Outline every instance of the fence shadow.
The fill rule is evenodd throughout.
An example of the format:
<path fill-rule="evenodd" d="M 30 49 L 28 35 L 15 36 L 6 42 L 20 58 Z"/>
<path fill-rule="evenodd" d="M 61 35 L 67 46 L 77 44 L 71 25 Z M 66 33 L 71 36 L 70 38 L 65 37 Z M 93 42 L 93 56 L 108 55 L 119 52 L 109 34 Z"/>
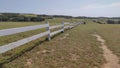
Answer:
<path fill-rule="evenodd" d="M 34 44 L 34 46 L 29 47 L 19 53 L 18 53 L 14 55 L 9 58 L 8 57 L 5 61 L 1 62 L 0 63 L 0 68 L 3 68 L 4 66 L 4 64 L 11 62 L 24 54 L 29 51 L 30 51 L 41 44 L 47 41 L 49 41 L 49 39 L 48 38 L 44 38 L 42 41 L 38 41 L 38 42 Z M 61 34 L 65 32 L 61 32 L 59 33 L 58 33 L 52 36 L 51 39 L 52 39 Z M 73 28 L 68 28 L 70 29 L 66 29 L 63 31 L 67 31 Z"/>
<path fill-rule="evenodd" d="M 29 51 L 30 51 L 41 44 L 45 42 L 46 42 L 50 41 L 46 38 L 44 40 L 40 41 L 39 40 L 36 44 L 35 42 L 35 45 L 28 48 L 27 48 L 19 53 L 14 55 L 11 57 L 0 63 L 0 68 L 3 68 L 4 66 L 4 64 L 11 62 L 24 54 Z M 61 32 L 51 37 L 51 39 L 53 39 L 57 36 L 58 36 L 63 33 L 65 32 Z M 64 30 L 66 31 L 70 30 L 68 29 Z"/>
<path fill-rule="evenodd" d="M 3 68 L 4 66 L 4 64 L 11 62 L 24 54 L 29 51 L 30 51 L 41 44 L 49 40 L 45 39 L 41 41 L 38 41 L 38 42 L 33 45 L 35 46 L 32 46 L 28 48 L 27 48 L 19 53 L 14 55 L 11 57 L 0 63 L 0 68 Z"/>

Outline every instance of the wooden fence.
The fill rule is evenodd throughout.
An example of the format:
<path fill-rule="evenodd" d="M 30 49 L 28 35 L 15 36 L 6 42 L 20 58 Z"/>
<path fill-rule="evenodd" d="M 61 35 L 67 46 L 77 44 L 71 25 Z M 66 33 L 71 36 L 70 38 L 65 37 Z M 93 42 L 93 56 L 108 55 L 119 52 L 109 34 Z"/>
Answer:
<path fill-rule="evenodd" d="M 20 46 L 27 43 L 42 37 L 45 36 L 47 36 L 48 40 L 51 40 L 51 36 L 52 36 L 61 32 L 64 32 L 65 29 L 72 28 L 81 24 L 83 23 L 78 22 L 80 23 L 69 23 L 65 22 L 67 23 L 63 23 L 60 25 L 50 26 L 49 22 L 46 23 L 46 24 L 31 26 L 16 28 L 12 28 L 8 29 L 0 30 L 0 36 L 12 35 L 13 34 L 24 32 L 32 30 L 34 30 L 42 28 L 46 28 L 47 31 L 33 36 L 19 40 L 15 42 L 10 43 L 5 45 L 0 46 L 0 54 L 3 53 L 4 53 L 10 50 Z M 56 28 L 60 28 L 62 29 L 52 32 L 50 32 L 51 29 L 55 29 Z M 69 24 L 66 26 L 64 25 Z"/>

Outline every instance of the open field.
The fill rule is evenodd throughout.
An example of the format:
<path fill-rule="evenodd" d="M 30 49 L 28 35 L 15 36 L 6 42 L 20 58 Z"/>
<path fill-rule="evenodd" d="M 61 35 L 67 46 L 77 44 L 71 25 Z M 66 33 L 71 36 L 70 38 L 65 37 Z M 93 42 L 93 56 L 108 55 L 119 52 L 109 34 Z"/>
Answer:
<path fill-rule="evenodd" d="M 102 54 L 102 49 L 99 48 L 99 42 L 97 42 L 95 38 L 91 36 L 92 32 L 94 32 L 90 30 L 92 29 L 87 28 L 85 28 L 89 26 L 83 25 L 80 26 L 75 28 L 67 31 L 64 33 L 57 36 L 50 41 L 46 42 L 45 42 L 39 46 L 35 47 L 35 48 L 28 52 L 27 52 L 23 55 L 17 59 L 5 65 L 5 67 L 16 68 L 16 67 L 19 68 L 40 68 L 38 67 L 45 68 L 60 68 L 64 67 L 69 68 L 94 68 L 99 67 L 105 62 L 103 57 Z"/>
<path fill-rule="evenodd" d="M 46 31 L 46 28 L 43 29 L 32 30 L 32 31 L 22 32 L 22 33 L 17 33 L 18 34 L 8 35 L 8 36 L 2 36 L 2 37 L 0 37 L 0 41 L 1 43 L 0 43 L 0 46 L 13 42 L 20 40 L 20 39 L 23 39 L 40 33 Z M 7 60 L 8 61 L 9 58 L 11 58 L 11 56 L 14 56 L 20 54 L 26 50 L 33 47 L 36 46 L 36 43 L 38 44 L 39 42 L 38 41 L 35 41 L 36 43 L 32 42 L 30 43 L 28 43 L 33 45 L 30 45 L 28 46 L 28 44 L 26 44 L 13 50 L 10 51 L 4 54 L 2 54 L 0 55 L 1 58 L 0 58 L 0 63 L 3 62 Z M 40 22 L 41 23 L 35 22 L 35 23 L 32 23 L 32 22 L 22 22 L 20 23 L 20 22 L 14 22 L 12 23 L 12 22 L 2 22 L 0 23 L 1 25 L 0 26 L 1 26 L 1 29 L 6 29 L 6 28 L 22 27 L 22 26 L 37 25 L 37 24 L 42 24 L 46 22 Z M 46 20 L 50 22 L 50 25 L 56 25 L 56 24 L 58 25 L 62 23 L 63 19 L 58 19 L 57 18 L 53 20 Z M 65 18 L 64 21 L 68 22 L 68 21 L 72 21 L 68 19 L 66 20 Z M 50 31 L 54 31 L 58 29 L 55 29 Z M 34 46 L 33 44 L 35 44 Z M 55 21 L 53 22 L 53 21 Z M 45 39 L 45 38 L 44 38 Z M 6 56 L 5 56 L 6 55 Z"/>
<path fill-rule="evenodd" d="M 119 38 L 120 32 L 120 25 L 114 24 L 115 25 L 103 24 L 98 24 L 89 19 L 86 19 L 88 20 L 83 20 L 87 22 L 87 24 L 85 25 L 81 25 L 77 27 L 70 30 L 68 30 L 64 33 L 60 34 L 55 37 L 50 41 L 45 41 L 44 43 L 40 44 L 45 38 L 38 39 L 13 50 L 10 51 L 4 54 L 1 54 L 0 57 L 1 57 L 0 61 L 6 60 L 12 56 L 16 56 L 15 55 L 23 52 L 26 48 L 30 48 L 36 46 L 36 47 L 29 51 L 25 53 L 16 59 L 10 62 L 11 63 L 7 63 L 2 67 L 9 68 L 100 68 L 105 62 L 105 60 L 103 56 L 103 50 L 99 47 L 101 46 L 99 42 L 96 39 L 96 37 L 91 36 L 95 33 L 99 34 L 101 36 L 106 40 L 106 44 L 110 50 L 120 58 L 120 41 L 120 36 Z M 31 31 L 34 33 L 27 32 L 15 36 L 18 37 L 17 40 L 22 38 L 31 36 L 40 32 L 41 31 L 40 30 Z M 51 22 L 54 24 L 54 23 L 58 22 L 57 24 L 61 22 L 62 22 L 63 19 L 57 19 L 56 18 L 56 22 L 54 22 L 55 20 L 48 20 Z M 0 43 L 1 45 L 7 43 L 7 42 L 3 43 Z M 76 21 L 84 21 L 82 20 L 73 20 Z M 14 42 L 17 39 L 13 39 Z M 70 20 L 65 20 L 68 21 L 72 21 Z M 45 30 L 41 30 L 42 31 L 41 32 Z M 11 39 L 10 42 L 12 42 Z M 19 37 L 20 36 L 22 37 Z"/>
<path fill-rule="evenodd" d="M 35 22 L 0 22 L 0 30 L 3 29 L 12 28 L 19 27 L 28 26 L 41 24 L 37 22 L 33 23 Z"/>
<path fill-rule="evenodd" d="M 97 27 L 98 28 L 94 30 L 99 34 L 106 40 L 106 44 L 110 50 L 112 50 L 114 54 L 116 54 L 119 58 L 120 60 L 120 35 L 119 37 L 120 33 L 120 25 L 116 25 L 118 24 L 114 25 L 101 25 Z"/>
<path fill-rule="evenodd" d="M 0 0 L 0 68 L 120 68 L 120 0 Z"/>
<path fill-rule="evenodd" d="M 38 34 L 44 31 L 46 31 L 46 29 L 39 29 L 35 30 L 24 32 L 11 35 L 5 36 L 0 37 L 0 43 L 1 41 L 0 46 L 10 43 L 11 42 L 13 42 L 21 39 L 32 36 L 36 34 Z M 34 25 L 43 24 L 46 22 L 34 22 L 36 23 L 30 22 L 20 22 L 22 23 L 18 22 L 12 22 L 14 23 L 10 22 L 1 22 L 0 25 L 0 29 L 12 28 L 19 27 L 27 26 Z M 57 24 L 58 25 L 62 23 L 63 21 L 64 20 L 66 22 L 70 22 L 72 21 L 68 19 L 61 19 L 63 18 L 58 19 L 56 18 L 52 20 L 46 20 L 50 22 L 50 25 L 56 25 Z M 72 20 L 75 21 L 79 21 L 77 20 Z"/>
<path fill-rule="evenodd" d="M 91 27 L 94 28 L 92 30 L 103 37 L 106 41 L 106 44 L 111 51 L 113 51 L 113 53 L 117 55 L 119 58 L 120 60 L 120 48 L 119 50 L 120 46 L 120 35 L 119 37 L 120 33 L 120 25 L 118 24 L 99 24 L 101 25 L 96 24 L 95 26 L 95 24 L 91 25 L 95 27 Z M 105 20 L 104 21 L 103 19 L 104 23 L 106 23 Z M 88 21 L 91 23 L 93 22 Z M 90 27 L 90 26 L 89 25 L 89 27 Z"/>
<path fill-rule="evenodd" d="M 42 24 L 46 23 L 48 20 L 50 23 L 50 25 L 53 25 L 62 23 L 63 21 L 66 22 L 71 22 L 82 21 L 79 19 L 70 19 L 58 18 L 55 18 L 51 19 L 46 19 L 45 21 L 41 22 L 0 22 L 0 31 L 2 29 L 13 28 L 18 27 L 29 26 Z"/>

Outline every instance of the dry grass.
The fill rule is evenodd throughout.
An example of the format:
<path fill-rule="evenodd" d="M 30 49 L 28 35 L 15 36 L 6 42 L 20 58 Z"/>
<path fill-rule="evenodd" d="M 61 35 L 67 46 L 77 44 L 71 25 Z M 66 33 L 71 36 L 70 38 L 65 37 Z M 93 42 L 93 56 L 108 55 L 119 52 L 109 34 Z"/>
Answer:
<path fill-rule="evenodd" d="M 17 48 L 9 51 L 3 54 L 0 54 L 0 64 L 6 61 L 9 61 L 17 56 L 30 49 L 34 47 L 40 43 L 38 42 L 42 39 L 37 40 L 39 39 L 36 40 L 31 42 Z M 0 37 L 0 43 L 1 41 L 0 46 L 13 42 L 17 41 L 21 39 L 29 37 L 40 33 L 44 31 L 46 31 L 46 27 L 45 29 L 40 29 L 24 32 L 11 35 L 5 36 Z M 17 27 L 27 26 L 41 24 L 46 22 L 39 22 L 41 23 L 35 22 L 36 23 L 28 22 L 20 22 L 22 23 L 18 22 L 12 22 L 14 23 L 10 22 L 1 22 L 0 25 L 1 26 L 0 29 L 12 28 Z M 52 21 L 54 20 L 49 20 L 51 25 L 53 25 L 58 24 L 62 22 L 62 19 L 54 19 L 55 22 Z M 69 21 L 69 19 L 68 19 L 64 21 Z M 58 30 L 56 29 L 54 30 L 50 30 L 53 31 Z M 46 38 L 45 36 L 44 40 Z M 56 23 L 57 22 L 59 23 Z"/>
<path fill-rule="evenodd" d="M 95 41 L 97 40 L 93 37 L 91 35 L 92 32 L 90 28 L 85 28 L 89 26 L 87 25 L 82 25 L 78 27 L 65 32 L 64 34 L 59 34 L 61 35 L 57 36 L 50 41 L 44 43 L 36 47 L 30 51 L 25 53 L 25 54 L 21 56 L 15 60 L 9 63 L 4 65 L 4 67 L 9 68 L 99 68 L 104 62 L 103 56 L 102 55 L 102 51 L 99 47 L 100 43 Z M 67 34 L 66 38 L 62 38 L 66 35 Z"/>
<path fill-rule="evenodd" d="M 0 22 L 0 31 L 2 29 L 13 28 L 26 26 L 29 26 L 41 24 L 42 23 L 37 22 L 33 23 L 35 22 Z"/>
<path fill-rule="evenodd" d="M 93 23 L 92 20 L 85 20 L 86 22 L 90 22 L 86 25 L 80 25 L 80 26 L 70 30 L 66 31 L 66 32 L 55 37 L 50 41 L 46 42 L 43 43 L 38 46 L 37 46 L 31 50 L 32 51 L 27 52 L 11 62 L 4 65 L 3 68 L 100 68 L 100 67 L 105 61 L 102 53 L 103 53 L 102 49 L 98 46 L 100 46 L 100 43 L 96 41 L 96 38 L 91 35 L 94 34 L 96 32 L 102 36 L 106 41 L 106 44 L 113 52 L 114 53 L 120 57 L 120 41 L 119 43 L 120 37 L 119 38 L 120 32 L 120 25 L 116 25 L 100 24 Z M 14 49 L 16 50 L 12 50 L 13 55 L 14 55 L 22 51 L 26 48 L 36 45 L 38 45 L 41 39 L 38 39 L 34 41 L 24 45 L 25 46 L 23 46 L 19 48 Z M 10 57 L 9 55 L 11 55 L 11 51 L 10 54 L 8 51 L 7 55 L 5 54 L 2 55 L 3 57 L 3 59 L 7 59 L 5 57 Z M 63 20 L 61 19 L 58 21 L 57 19 L 57 22 L 59 22 Z M 51 20 L 52 23 L 55 20 Z M 17 49 L 18 51 L 18 52 L 16 51 Z M 45 39 L 44 37 L 43 39 Z"/>
<path fill-rule="evenodd" d="M 112 50 L 114 54 L 116 54 L 119 58 L 120 60 L 120 35 L 119 37 L 120 33 L 120 25 L 118 24 L 110 25 L 106 24 L 108 25 L 103 25 L 97 27 L 100 29 L 96 29 L 96 32 L 100 34 L 106 41 L 106 44 L 110 50 Z M 102 29 L 101 27 L 102 26 Z"/>

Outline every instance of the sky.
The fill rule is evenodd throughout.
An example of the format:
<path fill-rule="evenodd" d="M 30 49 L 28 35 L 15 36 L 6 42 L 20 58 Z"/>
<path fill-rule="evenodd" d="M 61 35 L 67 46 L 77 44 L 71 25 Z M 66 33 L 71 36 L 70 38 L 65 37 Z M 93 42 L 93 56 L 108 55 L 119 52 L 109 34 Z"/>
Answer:
<path fill-rule="evenodd" d="M 84 16 L 99 17 L 120 17 L 120 0 L 0 0 L 0 11 L 1 13 L 5 12 L 16 13 L 31 13 L 40 14 L 55 15 L 63 15 L 78 16 Z"/>

